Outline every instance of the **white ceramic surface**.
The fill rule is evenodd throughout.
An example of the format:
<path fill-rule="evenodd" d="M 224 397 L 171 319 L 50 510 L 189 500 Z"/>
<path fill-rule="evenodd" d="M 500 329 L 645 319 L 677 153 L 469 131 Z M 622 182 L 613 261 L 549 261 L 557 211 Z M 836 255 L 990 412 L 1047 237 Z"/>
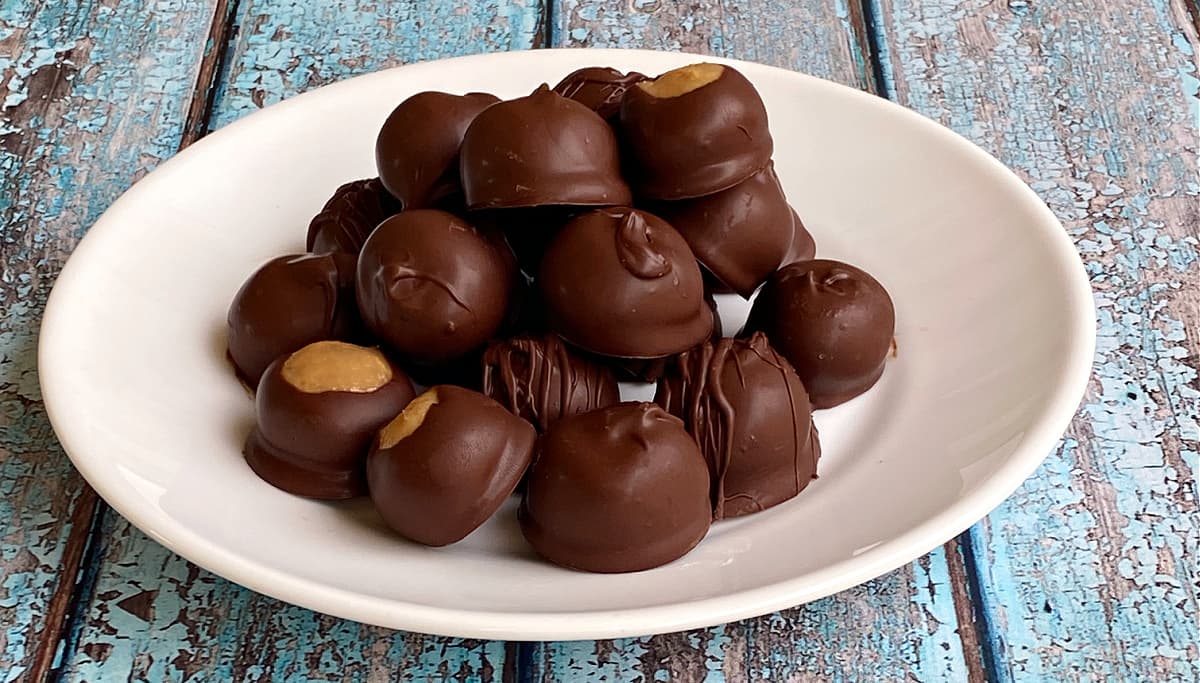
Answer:
<path fill-rule="evenodd" d="M 742 520 L 718 523 L 697 549 L 669 566 L 631 575 L 591 575 L 561 569 L 537 560 L 521 539 L 511 504 L 460 544 L 440 550 L 416 546 L 388 534 L 368 502 L 325 504 L 286 495 L 254 477 L 239 452 L 253 419 L 252 403 L 223 359 L 225 309 L 245 276 L 269 256 L 302 250 L 306 223 L 339 183 L 374 174 L 372 149 L 377 128 L 395 103 L 415 92 L 484 90 L 515 97 L 583 65 L 602 64 L 654 73 L 697 60 L 695 56 L 637 51 L 539 51 L 471 57 L 399 68 L 339 83 L 266 109 L 196 143 L 137 184 L 96 223 L 66 265 L 50 298 L 42 329 L 39 365 L 44 396 L 55 430 L 79 471 L 117 511 L 158 541 L 207 569 L 258 591 L 323 612 L 395 628 L 485 638 L 554 639 L 617 637 L 710 625 L 796 605 L 842 590 L 909 562 L 965 529 L 1009 495 L 1052 449 L 1078 404 L 1088 376 L 1094 341 L 1094 315 L 1088 279 L 1067 235 L 1038 197 L 995 160 L 952 132 L 881 99 L 797 73 L 733 61 L 759 88 L 770 112 L 777 168 L 790 198 L 817 239 L 820 256 L 851 261 L 876 275 L 895 297 L 899 351 L 877 388 L 847 405 L 817 414 L 824 450 L 819 479 L 795 500 Z M 726 296 L 721 304 L 727 332 L 739 327 L 746 306 Z"/>

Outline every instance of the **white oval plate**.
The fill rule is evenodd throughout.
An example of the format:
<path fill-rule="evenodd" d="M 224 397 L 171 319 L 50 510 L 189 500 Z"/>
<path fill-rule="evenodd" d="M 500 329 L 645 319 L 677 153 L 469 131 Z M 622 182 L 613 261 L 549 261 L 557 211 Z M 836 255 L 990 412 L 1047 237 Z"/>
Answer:
<path fill-rule="evenodd" d="M 1072 416 L 1088 379 L 1096 329 L 1088 280 L 1070 239 L 1038 197 L 1001 164 L 954 133 L 884 100 L 805 75 L 749 63 L 730 61 L 757 85 L 770 112 L 779 176 L 817 240 L 820 255 L 859 264 L 883 281 L 896 302 L 898 352 L 876 389 L 844 406 L 817 414 L 824 447 L 819 479 L 795 500 L 742 520 L 719 523 L 687 557 L 656 570 L 624 575 L 593 575 L 561 569 L 538 560 L 522 541 L 511 503 L 469 538 L 452 547 L 430 550 L 390 535 L 367 501 L 330 505 L 287 495 L 254 477 L 239 452 L 253 419 L 252 403 L 223 358 L 226 307 L 244 278 L 270 256 L 302 250 L 306 224 L 338 184 L 373 174 L 373 140 L 389 109 L 410 94 L 427 89 L 520 96 L 581 66 L 599 64 L 654 73 L 706 58 L 644 51 L 564 50 L 487 55 L 414 65 L 355 78 L 272 106 L 203 139 L 136 184 L 91 229 L 58 278 L 42 326 L 39 366 L 44 398 L 55 430 L 77 468 L 110 505 L 157 541 L 199 565 L 257 591 L 330 614 L 394 628 L 458 636 L 513 639 L 608 638 L 712 625 L 804 603 L 861 583 L 917 558 L 967 528 L 1010 494 L 1050 452 Z M 721 304 L 727 332 L 736 330 L 747 308 L 728 297 Z"/>

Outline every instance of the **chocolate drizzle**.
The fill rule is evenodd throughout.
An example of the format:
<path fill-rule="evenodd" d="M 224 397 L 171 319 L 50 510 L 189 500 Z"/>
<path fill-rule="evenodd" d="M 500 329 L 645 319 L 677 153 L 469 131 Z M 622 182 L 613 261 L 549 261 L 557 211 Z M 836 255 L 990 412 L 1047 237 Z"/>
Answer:
<path fill-rule="evenodd" d="M 616 404 L 620 400 L 617 382 L 612 372 L 604 366 L 575 354 L 554 334 L 540 337 L 527 337 L 491 342 L 483 357 L 483 393 L 501 403 L 511 412 L 531 422 L 541 433 L 560 418 Z"/>
<path fill-rule="evenodd" d="M 614 119 L 619 112 L 621 101 L 626 91 L 633 85 L 647 79 L 646 75 L 636 72 L 626 74 L 609 67 L 586 67 L 577 70 L 566 76 L 553 89 L 562 96 L 579 102 L 590 108 L 605 119 Z"/>
<path fill-rule="evenodd" d="M 659 384 L 655 400 L 669 412 L 681 418 L 710 466 L 714 519 L 733 517 L 763 510 L 793 497 L 815 477 L 820 448 L 807 394 L 789 363 L 771 348 L 765 336 L 758 333 L 747 340 L 723 339 L 680 354 Z"/>
<path fill-rule="evenodd" d="M 310 223 L 306 240 L 306 249 L 312 253 L 342 252 L 358 254 L 370 233 L 384 220 L 400 211 L 400 204 L 385 190 L 378 177 L 350 182 L 340 186 Z"/>

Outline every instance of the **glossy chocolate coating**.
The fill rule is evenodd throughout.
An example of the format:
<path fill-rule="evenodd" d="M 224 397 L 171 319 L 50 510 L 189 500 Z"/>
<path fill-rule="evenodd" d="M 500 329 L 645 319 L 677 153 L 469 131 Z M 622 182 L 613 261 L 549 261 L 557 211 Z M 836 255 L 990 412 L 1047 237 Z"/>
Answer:
<path fill-rule="evenodd" d="M 354 181 L 340 186 L 310 223 L 306 239 L 306 248 L 312 253 L 322 253 L 338 251 L 357 255 L 368 236 L 382 221 L 400 211 L 400 204 L 386 190 L 378 178 Z"/>
<path fill-rule="evenodd" d="M 532 422 L 541 433 L 561 418 L 616 404 L 621 400 L 616 378 L 608 368 L 573 352 L 554 334 L 537 337 L 524 337 L 491 342 L 483 356 L 483 393 L 499 402 L 514 414 Z"/>
<path fill-rule="evenodd" d="M 438 210 L 413 210 L 396 215 L 379 226 L 365 244 L 358 261 L 357 288 L 359 310 L 367 327 L 402 356 L 421 364 L 437 364 L 459 357 L 484 344 L 500 326 L 506 314 L 515 276 L 513 260 L 502 240 L 479 230 L 454 215 Z"/>
<path fill-rule="evenodd" d="M 675 228 L 685 239 L 700 262 L 716 279 L 747 299 L 781 264 L 793 241 L 794 217 L 771 163 L 765 168 L 735 186 L 713 194 L 681 201 L 657 203 L 649 207 Z"/>
<path fill-rule="evenodd" d="M 332 339 L 350 341 L 363 337 L 355 303 L 354 282 L 355 258 L 343 253 L 327 253 L 318 255 L 308 254 L 282 256 L 269 261 L 252 274 L 236 294 L 227 315 L 229 356 L 242 380 L 252 388 L 256 387 L 267 366 L 279 356 L 293 352 L 312 342 Z"/>
<path fill-rule="evenodd" d="M 703 196 L 724 190 L 742 182 L 767 165 L 773 152 L 773 142 L 769 131 L 765 107 L 753 85 L 733 68 L 726 66 L 716 80 L 677 97 L 654 97 L 643 87 L 647 82 L 630 87 L 622 100 L 619 127 L 631 170 L 630 182 L 638 195 L 651 199 L 674 200 Z"/>
<path fill-rule="evenodd" d="M 765 333 L 774 347 L 792 364 L 808 391 L 813 406 L 818 409 L 836 406 L 868 390 L 881 377 L 894 335 L 895 313 L 892 300 L 881 284 L 869 274 L 851 265 L 831 260 L 816 260 L 795 263 L 783 268 L 770 279 L 755 301 L 742 334 L 760 331 Z"/>
<path fill-rule="evenodd" d="M 797 213 L 793 209 L 793 236 L 791 244 L 781 266 L 786 266 L 801 261 L 806 261 L 814 259 L 816 254 L 816 245 L 815 240 L 804 224 Z"/>
<path fill-rule="evenodd" d="M 479 115 L 467 130 L 461 149 L 460 169 L 467 206 L 472 210 L 557 205 L 580 205 L 585 206 L 627 204 L 631 201 L 630 190 L 621 176 L 616 136 L 603 118 L 583 104 L 560 96 L 545 85 L 529 96 L 502 102 L 491 107 Z"/>
<path fill-rule="evenodd" d="M 789 363 L 770 346 L 765 335 L 756 334 L 747 339 L 723 339 L 713 344 L 706 344 L 679 355 L 659 382 L 655 401 L 672 414 L 681 418 L 705 457 L 711 474 L 714 519 L 730 518 L 761 511 L 796 496 L 815 477 L 820 446 L 806 390 Z"/>
<path fill-rule="evenodd" d="M 274 361 L 262 377 L 255 401 L 257 425 L 246 441 L 243 452 L 249 465 L 259 477 L 276 487 L 297 495 L 328 500 L 352 498 L 367 493 L 363 466 L 368 450 L 377 430 L 397 415 L 414 396 L 413 386 L 405 373 L 392 365 L 392 379 L 372 392 L 333 391 L 307 393 L 288 382 L 282 370 L 288 355 Z"/>
<path fill-rule="evenodd" d="M 411 96 L 395 108 L 381 128 L 376 141 L 376 163 L 382 184 L 407 210 L 432 207 L 437 201 L 459 194 L 461 190 L 458 169 L 459 152 L 466 130 L 479 113 L 500 100 L 493 95 L 482 93 L 455 95 L 428 90 Z"/>
<path fill-rule="evenodd" d="M 443 385 L 429 389 L 437 394 L 437 403 L 431 406 L 415 431 L 391 445 L 384 443 L 386 428 L 375 440 L 367 460 L 366 470 L 372 501 L 389 527 L 408 539 L 431 546 L 443 546 L 461 540 L 490 517 L 512 493 L 530 463 L 537 435 L 532 425 L 508 412 L 503 406 L 481 394 L 463 388 Z"/>
<path fill-rule="evenodd" d="M 646 80 L 647 76 L 637 72 L 626 74 L 609 67 L 585 67 L 568 74 L 554 87 L 554 91 L 563 96 L 584 104 L 606 120 L 615 118 L 619 113 L 621 101 L 627 89 L 636 83 Z"/>
<path fill-rule="evenodd" d="M 520 269 L 531 277 L 535 276 L 546 248 L 560 229 L 576 215 L 588 209 L 570 206 L 542 206 L 538 207 L 507 209 L 473 212 L 469 218 L 479 226 L 503 234 L 515 256 Z"/>
<path fill-rule="evenodd" d="M 612 369 L 619 381 L 642 382 L 652 383 L 658 381 L 665 373 L 674 356 L 668 356 L 644 359 L 638 358 L 618 358 L 593 354 L 586 354 L 593 360 Z M 711 294 L 706 292 L 706 301 L 713 313 L 713 330 L 709 337 L 709 341 L 714 343 L 722 338 L 723 334 L 722 325 L 717 310 L 715 301 Z"/>
<path fill-rule="evenodd" d="M 518 515 L 524 535 L 538 553 L 555 564 L 586 571 L 611 573 L 645 570 L 671 562 L 689 552 L 705 535 L 711 522 L 708 469 L 696 445 L 679 420 L 652 403 L 624 403 L 557 421 L 541 438 Z"/>
<path fill-rule="evenodd" d="M 624 207 L 594 210 L 571 221 L 560 231 L 543 256 L 538 280 L 551 328 L 573 344 L 591 352 L 629 358 L 655 358 L 685 350 L 708 338 L 713 326 L 713 312 L 706 303 L 700 270 L 686 242 L 671 226 L 651 214 Z"/>

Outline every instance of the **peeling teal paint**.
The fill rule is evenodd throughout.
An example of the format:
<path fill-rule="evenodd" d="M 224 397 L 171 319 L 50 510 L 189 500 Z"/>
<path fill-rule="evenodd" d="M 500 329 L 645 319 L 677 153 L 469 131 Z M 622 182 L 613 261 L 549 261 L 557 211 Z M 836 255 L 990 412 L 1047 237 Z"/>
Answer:
<path fill-rule="evenodd" d="M 74 0 L 48 3 L 0 2 L 0 94 L 0 372 L 0 670 L 7 681 L 25 673 L 43 629 L 47 603 L 59 582 L 63 545 L 71 529 L 69 520 L 82 484 L 53 437 L 40 401 L 36 371 L 37 331 L 45 298 L 58 271 L 76 241 L 103 209 L 137 178 L 175 151 L 198 56 L 191 48 L 207 31 L 206 5 L 197 2 L 133 1 L 105 6 Z"/>
<path fill-rule="evenodd" d="M 1095 292 L 1099 329 L 1092 387 L 1068 436 L 1033 478 L 971 533 L 991 654 L 999 680 L 1195 680 L 1200 679 L 1194 545 L 1198 527 L 1195 451 L 1200 404 L 1193 333 L 1200 313 L 1200 269 L 1196 268 L 1198 232 L 1196 92 L 1178 74 L 1194 79 L 1193 34 L 1165 0 L 1142 3 L 1107 3 L 1103 12 L 1088 0 L 1024 4 L 1007 12 L 983 0 L 877 0 L 877 14 L 890 20 L 878 28 L 894 56 L 894 90 L 902 103 L 960 130 L 1024 175 L 1064 222 L 1084 258 Z"/>

